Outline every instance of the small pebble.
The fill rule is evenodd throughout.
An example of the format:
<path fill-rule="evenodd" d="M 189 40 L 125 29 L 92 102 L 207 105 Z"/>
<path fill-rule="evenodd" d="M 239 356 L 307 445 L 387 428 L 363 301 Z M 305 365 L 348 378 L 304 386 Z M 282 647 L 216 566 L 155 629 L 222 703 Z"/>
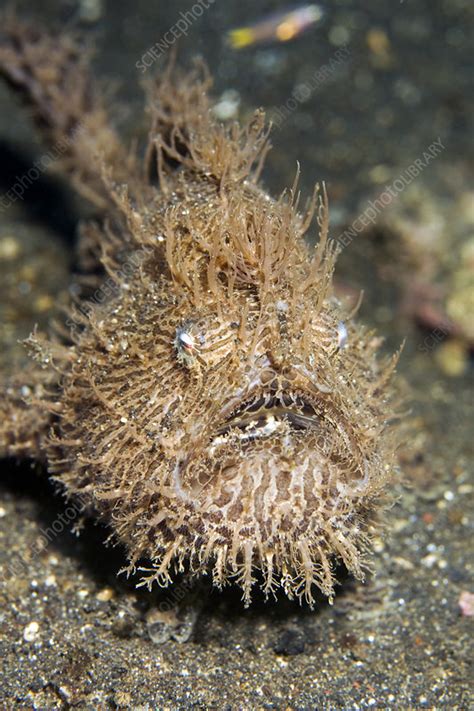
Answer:
<path fill-rule="evenodd" d="M 467 591 L 462 591 L 459 597 L 458 603 L 461 611 L 461 615 L 466 617 L 470 617 L 474 616 L 474 594 Z"/>
<path fill-rule="evenodd" d="M 107 602 L 111 600 L 114 596 L 115 594 L 113 589 L 109 587 L 106 587 L 101 590 L 97 593 L 96 598 L 97 600 Z"/>
<path fill-rule="evenodd" d="M 280 635 L 274 649 L 275 653 L 287 656 L 294 656 L 303 653 L 305 648 L 305 640 L 304 635 L 299 629 L 287 629 Z"/>
<path fill-rule="evenodd" d="M 430 554 L 421 559 L 421 561 L 422 565 L 428 568 L 432 568 L 434 566 L 438 559 L 436 555 L 437 554 Z"/>
<path fill-rule="evenodd" d="M 35 640 L 39 631 L 39 624 L 35 621 L 28 623 L 24 629 L 23 636 L 25 641 L 30 642 Z"/>
<path fill-rule="evenodd" d="M 155 644 L 160 645 L 172 639 L 180 643 L 187 642 L 193 634 L 199 611 L 197 607 L 189 606 L 182 609 L 178 608 L 164 611 L 154 609 L 149 612 L 147 616 L 147 630 L 150 638 Z"/>

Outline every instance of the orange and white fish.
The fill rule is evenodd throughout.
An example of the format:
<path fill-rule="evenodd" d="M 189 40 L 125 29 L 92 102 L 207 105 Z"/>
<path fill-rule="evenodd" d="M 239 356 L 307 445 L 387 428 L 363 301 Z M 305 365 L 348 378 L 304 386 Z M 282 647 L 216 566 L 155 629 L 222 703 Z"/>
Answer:
<path fill-rule="evenodd" d="M 320 21 L 324 14 L 322 8 L 315 4 L 309 4 L 300 7 L 272 14 L 250 25 L 230 30 L 227 36 L 228 42 L 233 49 L 241 49 L 245 47 L 277 41 L 282 42 L 290 41 L 301 34 L 315 24 Z"/>

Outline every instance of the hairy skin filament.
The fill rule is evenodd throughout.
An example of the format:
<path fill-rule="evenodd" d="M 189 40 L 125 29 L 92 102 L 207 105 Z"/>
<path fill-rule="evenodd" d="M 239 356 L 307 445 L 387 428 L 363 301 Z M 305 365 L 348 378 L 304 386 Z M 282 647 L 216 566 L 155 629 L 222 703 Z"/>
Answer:
<path fill-rule="evenodd" d="M 64 141 L 67 148 L 55 168 L 70 178 L 76 189 L 96 206 L 98 219 L 82 227 L 80 253 L 105 272 L 93 300 L 84 295 L 70 309 L 67 332 L 48 339 L 34 334 L 29 343 L 35 357 L 30 373 L 14 375 L 5 386 L 1 405 L 0 450 L 4 455 L 42 458 L 70 497 L 79 496 L 90 512 L 109 525 L 116 539 L 126 546 L 131 572 L 148 560 L 141 584 L 169 585 L 176 570 L 198 576 L 210 572 L 216 587 L 237 582 L 247 605 L 258 577 L 267 596 L 282 588 L 287 595 L 313 603 L 316 588 L 333 599 L 337 560 L 362 580 L 372 536 L 394 467 L 391 377 L 397 357 L 384 360 L 377 355 L 381 340 L 353 319 L 331 291 L 336 252 L 329 238 L 326 188 L 317 187 L 306 215 L 298 210 L 297 183 L 278 199 L 271 199 L 258 182 L 269 143 L 263 114 L 257 111 L 247 125 L 222 126 L 213 119 L 208 72 L 198 66 L 187 75 L 171 67 L 149 87 L 150 134 L 145 159 L 125 149 L 110 121 L 100 89 L 92 81 L 86 56 L 75 38 L 47 34 L 10 16 L 4 17 L 0 34 L 0 73 L 31 105 L 36 122 L 50 143 Z M 320 233 L 317 247 L 311 250 L 303 238 L 315 218 Z M 36 397 L 23 398 L 22 385 L 39 386 Z"/>

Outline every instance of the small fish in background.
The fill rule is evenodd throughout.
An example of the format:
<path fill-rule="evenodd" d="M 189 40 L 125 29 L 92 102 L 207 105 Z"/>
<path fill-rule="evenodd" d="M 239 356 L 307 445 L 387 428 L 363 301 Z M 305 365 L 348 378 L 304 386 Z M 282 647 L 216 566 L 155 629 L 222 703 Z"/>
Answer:
<path fill-rule="evenodd" d="M 248 26 L 237 28 L 229 31 L 227 37 L 228 42 L 233 49 L 240 49 L 250 46 L 273 42 L 287 42 L 297 37 L 322 19 L 324 13 L 321 7 L 315 4 L 306 5 L 272 14 Z"/>

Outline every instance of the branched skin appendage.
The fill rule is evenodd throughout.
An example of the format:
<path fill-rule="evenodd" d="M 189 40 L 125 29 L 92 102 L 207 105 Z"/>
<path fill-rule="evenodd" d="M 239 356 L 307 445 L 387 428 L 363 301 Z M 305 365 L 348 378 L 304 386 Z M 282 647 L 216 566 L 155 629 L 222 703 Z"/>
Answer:
<path fill-rule="evenodd" d="M 391 416 L 391 376 L 396 358 L 383 363 L 376 355 L 381 340 L 353 320 L 331 292 L 335 252 L 329 240 L 326 190 L 317 190 L 305 217 L 297 211 L 296 185 L 278 200 L 271 199 L 257 183 L 268 144 L 262 115 L 258 112 L 246 126 L 225 128 L 214 122 L 207 93 L 209 80 L 198 71 L 187 77 L 174 70 L 151 89 L 152 126 L 143 177 L 133 176 L 126 186 L 114 161 L 98 168 L 107 204 L 112 205 L 99 237 L 106 276 L 101 303 L 77 303 L 69 315 L 74 343 L 56 364 L 62 375 L 43 402 L 52 413 L 54 428 L 40 443 L 51 473 L 62 482 L 69 496 L 79 495 L 127 547 L 131 570 L 149 560 L 142 583 L 168 585 L 176 571 L 186 570 L 195 576 L 210 572 L 217 587 L 236 581 L 247 604 L 257 578 L 268 596 L 282 586 L 287 595 L 313 602 L 316 587 L 333 598 L 335 562 L 340 559 L 357 578 L 363 577 L 367 551 L 394 464 L 394 440 L 387 423 Z M 317 248 L 311 251 L 303 237 L 314 215 L 320 232 Z M 147 176 L 157 176 L 159 188 Z"/>

